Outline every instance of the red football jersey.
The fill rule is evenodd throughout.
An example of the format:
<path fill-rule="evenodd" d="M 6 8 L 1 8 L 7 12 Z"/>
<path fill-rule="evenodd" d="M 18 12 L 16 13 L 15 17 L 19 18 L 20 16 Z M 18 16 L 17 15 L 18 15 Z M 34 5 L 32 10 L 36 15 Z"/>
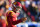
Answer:
<path fill-rule="evenodd" d="M 15 25 L 19 23 L 23 21 L 21 19 L 17 20 L 17 16 L 16 15 L 13 11 L 9 11 L 8 13 L 7 11 L 6 18 L 7 16 L 8 27 L 15 27 L 17 26 Z"/>

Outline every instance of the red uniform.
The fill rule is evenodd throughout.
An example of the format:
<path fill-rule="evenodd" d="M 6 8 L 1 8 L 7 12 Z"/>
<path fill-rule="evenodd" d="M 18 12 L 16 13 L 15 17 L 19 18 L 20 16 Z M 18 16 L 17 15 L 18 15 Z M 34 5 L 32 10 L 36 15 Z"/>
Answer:
<path fill-rule="evenodd" d="M 21 19 L 17 20 L 17 16 L 16 15 L 13 11 L 9 11 L 6 15 L 7 17 L 8 27 L 15 27 L 17 26 L 15 25 L 19 23 L 23 21 Z"/>

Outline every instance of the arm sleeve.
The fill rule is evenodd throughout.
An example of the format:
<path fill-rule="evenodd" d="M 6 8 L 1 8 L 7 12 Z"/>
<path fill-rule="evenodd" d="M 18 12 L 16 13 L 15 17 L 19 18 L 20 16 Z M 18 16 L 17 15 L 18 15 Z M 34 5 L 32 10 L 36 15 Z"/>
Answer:
<path fill-rule="evenodd" d="M 20 19 L 16 21 L 11 22 L 14 24 L 12 25 L 15 25 L 22 22 L 22 20 Z"/>

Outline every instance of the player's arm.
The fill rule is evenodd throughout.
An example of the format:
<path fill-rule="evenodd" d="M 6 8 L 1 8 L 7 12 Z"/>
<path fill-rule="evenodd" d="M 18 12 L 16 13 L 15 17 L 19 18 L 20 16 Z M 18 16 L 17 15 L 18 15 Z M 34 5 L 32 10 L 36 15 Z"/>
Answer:
<path fill-rule="evenodd" d="M 16 21 L 11 22 L 14 24 L 12 25 L 15 25 L 19 23 L 24 22 L 28 19 L 26 17 L 24 18 L 22 18 Z"/>

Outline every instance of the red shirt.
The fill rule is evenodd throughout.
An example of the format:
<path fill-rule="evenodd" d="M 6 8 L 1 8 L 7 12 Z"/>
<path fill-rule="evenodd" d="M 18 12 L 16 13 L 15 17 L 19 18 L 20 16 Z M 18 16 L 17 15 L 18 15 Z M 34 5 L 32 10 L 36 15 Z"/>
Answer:
<path fill-rule="evenodd" d="M 17 24 L 21 22 L 23 21 L 21 19 L 17 20 L 17 16 L 16 15 L 13 11 L 10 11 L 6 14 L 7 16 L 8 27 L 16 27 L 16 23 Z"/>

